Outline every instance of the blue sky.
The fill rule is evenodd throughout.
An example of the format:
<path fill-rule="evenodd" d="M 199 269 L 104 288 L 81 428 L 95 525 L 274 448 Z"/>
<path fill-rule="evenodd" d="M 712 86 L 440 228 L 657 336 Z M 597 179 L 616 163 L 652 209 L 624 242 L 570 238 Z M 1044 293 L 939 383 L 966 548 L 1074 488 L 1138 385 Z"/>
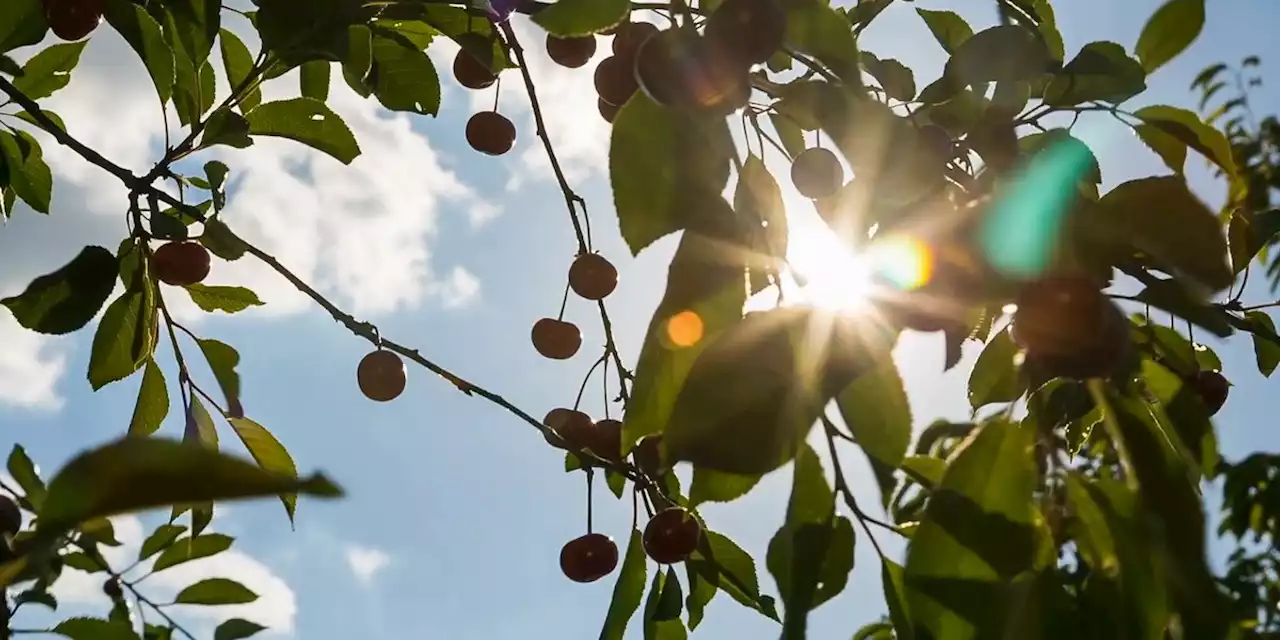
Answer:
<path fill-rule="evenodd" d="M 196 332 L 240 348 L 246 412 L 286 442 L 302 469 L 324 469 L 344 484 L 350 497 L 338 503 L 302 502 L 293 532 L 275 502 L 222 508 L 215 529 L 240 537 L 236 552 L 161 574 L 144 584 L 166 594 L 195 576 L 231 575 L 260 591 L 264 599 L 235 613 L 273 625 L 282 638 L 594 638 L 611 596 L 612 578 L 588 586 L 570 583 L 558 572 L 558 548 L 584 531 L 582 477 L 562 472 L 562 457 L 526 425 L 494 406 L 465 396 L 424 370 L 411 369 L 408 393 L 381 406 L 362 399 L 354 383 L 354 367 L 368 347 L 259 267 L 217 264 L 209 282 L 247 284 L 269 301 L 262 312 L 202 317 L 187 304 L 177 310 Z M 527 341 L 532 321 L 555 313 L 575 246 L 562 200 L 541 157 L 524 97 L 513 75 L 502 90 L 501 107 L 518 125 L 517 149 L 503 158 L 482 157 L 467 148 L 461 133 L 466 116 L 494 98 L 491 92 L 467 93 L 446 77 L 453 50 L 443 45 L 432 53 L 446 79 L 442 113 L 435 119 L 387 115 L 335 82 L 333 104 L 357 132 L 366 154 L 349 168 L 288 143 L 268 141 L 224 158 L 237 174 L 227 218 L 232 227 L 276 255 L 349 311 L 377 322 L 383 333 L 538 415 L 571 401 L 602 340 L 591 304 L 571 298 L 567 316 L 583 327 L 586 347 L 570 362 L 539 358 Z M 22 333 L 5 314 L 0 323 L 0 425 L 48 472 L 78 449 L 125 433 L 139 380 L 135 379 L 92 394 L 84 378 L 91 330 L 57 340 Z M 596 114 L 589 67 L 573 72 L 548 65 L 532 28 L 521 28 L 553 136 L 575 186 L 591 207 L 597 247 L 620 267 L 622 284 L 609 303 L 623 353 L 633 363 L 664 280 L 671 238 L 631 259 L 618 235 L 605 173 L 608 130 Z M 0 232 L 0 293 L 18 292 L 32 276 L 57 267 L 88 241 L 114 248 L 124 233 L 124 192 L 104 174 L 49 143 L 45 149 L 57 177 L 52 219 L 22 210 Z M 89 46 L 70 86 L 47 103 L 65 118 L 72 133 L 129 167 L 145 169 L 163 143 L 155 102 L 141 67 L 115 35 L 104 28 Z M 1280 6 L 1264 0 L 1215 0 L 1200 41 L 1149 80 L 1151 90 L 1134 102 L 1195 106 L 1186 83 L 1204 65 L 1260 53 L 1266 66 Z M 1256 373 L 1249 342 L 1217 348 L 1236 387 L 1218 422 L 1222 448 L 1229 457 L 1254 449 L 1280 450 L 1280 433 L 1268 423 L 1266 380 Z M 963 385 L 976 350 L 971 349 L 955 374 L 941 375 L 941 339 L 908 334 L 896 354 L 908 385 L 917 424 L 968 416 Z M 1131 48 L 1157 0 L 1073 0 L 1056 9 L 1069 54 L 1091 40 L 1111 40 Z M 759 558 L 780 522 L 789 484 L 784 470 L 737 503 L 704 507 L 706 519 Z M 864 35 L 863 48 L 908 63 L 921 86 L 939 75 L 943 54 L 908 3 L 897 3 Z M 813 614 L 812 638 L 842 638 L 882 613 L 877 560 L 867 541 L 860 539 L 853 579 L 844 594 Z M 1165 173 L 1162 164 L 1126 131 L 1100 117 L 1077 128 L 1101 158 L 1106 187 L 1136 176 Z M 701 637 L 769 638 L 774 625 L 721 595 L 709 607 Z M 598 487 L 596 528 L 625 541 L 631 506 Z M 96 580 L 72 576 L 63 590 L 64 611 L 105 610 Z M 957 9 L 977 27 L 994 21 L 994 2 L 921 2 L 914 6 Z M 858 453 L 845 455 L 864 504 L 875 505 L 875 491 Z M 1192 157 L 1193 184 L 1209 202 L 1219 203 L 1222 190 Z M 787 205 L 796 225 L 813 225 L 812 207 L 792 192 Z M 1280 107 L 1276 86 L 1267 84 L 1254 99 L 1261 113 Z M 195 629 L 209 628 L 226 610 L 186 612 Z M 122 537 L 134 545 L 146 533 L 130 518 L 118 523 Z M 296 82 L 288 75 L 267 95 L 296 96 Z M 587 407 L 600 414 L 599 394 L 587 393 Z M 882 535 L 881 543 L 898 554 L 902 545 Z M 164 429 L 176 436 L 181 423 L 171 417 Z M 1265 301 L 1269 293 L 1258 284 L 1250 297 Z M 762 584 L 774 591 L 761 562 Z"/>

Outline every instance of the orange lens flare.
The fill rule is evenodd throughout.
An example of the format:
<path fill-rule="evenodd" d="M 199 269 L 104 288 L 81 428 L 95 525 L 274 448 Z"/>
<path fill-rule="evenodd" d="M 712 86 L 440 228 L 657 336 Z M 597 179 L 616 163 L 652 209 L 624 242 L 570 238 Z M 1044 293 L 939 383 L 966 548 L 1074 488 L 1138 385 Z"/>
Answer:
<path fill-rule="evenodd" d="M 696 312 L 690 310 L 686 310 L 678 313 L 669 318 L 666 324 L 666 331 L 667 337 L 671 344 L 678 348 L 687 348 L 695 345 L 703 339 L 704 325 L 702 320 Z"/>
<path fill-rule="evenodd" d="M 921 239 L 910 235 L 897 235 L 873 243 L 868 252 L 868 258 L 877 277 L 902 290 L 911 290 L 919 288 L 928 283 L 934 274 L 936 259 L 933 249 Z"/>

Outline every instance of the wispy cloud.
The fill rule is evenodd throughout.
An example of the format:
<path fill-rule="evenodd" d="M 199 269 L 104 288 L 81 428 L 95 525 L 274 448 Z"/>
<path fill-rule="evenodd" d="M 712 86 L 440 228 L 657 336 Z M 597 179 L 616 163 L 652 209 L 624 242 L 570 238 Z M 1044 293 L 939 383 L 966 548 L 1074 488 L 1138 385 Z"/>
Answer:
<path fill-rule="evenodd" d="M 389 566 L 392 559 L 390 555 L 379 549 L 353 544 L 348 544 L 345 550 L 346 561 L 352 573 L 363 587 L 370 587 L 379 573 Z"/>

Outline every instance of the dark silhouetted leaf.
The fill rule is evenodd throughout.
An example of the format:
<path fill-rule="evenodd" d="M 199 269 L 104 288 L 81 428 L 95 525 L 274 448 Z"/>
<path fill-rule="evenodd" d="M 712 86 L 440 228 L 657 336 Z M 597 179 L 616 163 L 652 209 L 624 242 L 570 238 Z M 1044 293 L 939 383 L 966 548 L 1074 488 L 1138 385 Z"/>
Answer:
<path fill-rule="evenodd" d="M 1276 338 L 1276 331 L 1274 323 L 1270 316 L 1261 311 L 1251 311 L 1246 314 L 1247 321 L 1262 329 L 1253 331 L 1252 340 L 1255 353 L 1257 368 L 1264 376 L 1270 376 L 1280 364 L 1280 342 Z"/>
<path fill-rule="evenodd" d="M 861 56 L 862 63 L 867 72 L 879 82 L 881 87 L 890 98 L 901 101 L 912 101 L 916 95 L 916 86 L 913 71 L 897 60 L 893 59 L 880 59 L 869 53 L 863 52 Z"/>
<path fill-rule="evenodd" d="M 80 617 L 66 620 L 61 622 L 53 628 L 53 633 L 75 640 L 138 640 L 138 636 L 127 621 L 113 620 L 105 620 L 96 618 Z"/>
<path fill-rule="evenodd" d="M 220 258 L 230 261 L 239 260 L 246 252 L 246 244 L 228 228 L 224 223 L 217 219 L 207 221 L 204 225 L 204 231 L 199 240 L 209 251 Z"/>
<path fill-rule="evenodd" d="M 43 150 L 38 141 L 28 133 L 20 131 L 13 134 L 0 131 L 0 164 L 7 165 L 10 191 L 36 211 L 47 214 L 50 210 L 52 194 L 52 175 L 49 167 L 43 157 Z M 12 206 L 6 206 L 6 210 L 12 210 Z"/>
<path fill-rule="evenodd" d="M 924 21 L 934 36 L 948 54 L 954 54 L 964 42 L 973 36 L 973 30 L 965 20 L 953 11 L 938 11 L 916 8 L 917 12 Z"/>
<path fill-rule="evenodd" d="M 243 42 L 232 32 L 226 29 L 221 29 L 219 36 L 219 44 L 225 72 L 229 87 L 233 90 L 240 88 L 248 79 L 253 69 L 254 64 L 253 57 Z M 255 86 L 252 90 L 245 92 L 240 92 L 240 98 L 237 103 L 242 112 L 250 111 L 261 103 L 261 89 Z"/>
<path fill-rule="evenodd" d="M 1144 143 L 1153 151 L 1158 154 L 1166 165 L 1177 174 L 1183 174 L 1187 152 L 1187 146 L 1176 138 L 1158 127 L 1148 124 L 1141 124 L 1133 128 L 1135 132 Z"/>
<path fill-rule="evenodd" d="M 40 43 L 48 32 L 42 3 L 38 0 L 7 0 L 0 4 L 0 54 L 20 47 Z"/>
<path fill-rule="evenodd" d="M 856 88 L 860 87 L 861 78 L 858 66 L 859 53 L 856 39 L 852 31 L 852 25 L 836 10 L 822 2 L 800 2 L 792 4 L 787 14 L 786 41 L 799 52 L 808 54 L 822 62 L 848 85 Z"/>
<path fill-rule="evenodd" d="M 348 127 L 337 114 L 333 112 L 322 102 L 308 98 L 296 98 L 262 104 L 246 113 L 252 135 L 283 137 L 299 142 L 329 155 L 347 165 L 360 154 L 358 143 Z"/>
<path fill-rule="evenodd" d="M 93 318 L 114 289 L 117 269 L 115 256 L 108 250 L 95 246 L 85 248 L 69 263 L 56 271 L 37 278 L 30 283 L 24 292 L 16 296 L 2 299 L 0 303 L 9 308 L 20 325 L 31 330 L 48 334 L 64 334 L 80 329 Z"/>
<path fill-rule="evenodd" d="M 619 23 L 628 16 L 630 5 L 624 0 L 563 0 L 552 4 L 534 15 L 532 20 L 552 34 L 560 36 L 578 36 L 599 32 Z"/>
<path fill-rule="evenodd" d="M 1019 367 L 1015 360 L 1019 350 L 1007 331 L 999 331 L 988 343 L 979 357 L 970 375 L 968 393 L 970 404 L 975 410 L 992 403 L 1002 403 L 1013 402 L 1022 396 L 1027 390 L 1026 380 L 1020 374 Z"/>
<path fill-rule="evenodd" d="M 1047 104 L 1060 107 L 1073 106 L 1090 101 L 1121 103 L 1144 91 L 1146 87 L 1145 74 L 1141 64 L 1129 57 L 1122 46 L 1111 42 L 1094 42 L 1086 45 L 1053 79 L 1045 90 L 1044 99 Z"/>
<path fill-rule="evenodd" d="M 208 605 L 220 605 L 243 604 L 254 602 L 258 599 L 258 595 L 238 582 L 224 578 L 209 578 L 189 586 L 180 591 L 174 601 L 179 604 Z"/>
<path fill-rule="evenodd" d="M 15 444 L 8 457 L 6 467 L 9 474 L 22 490 L 27 501 L 33 508 L 38 510 L 43 503 L 46 492 L 46 486 L 37 473 L 35 466 L 21 445 Z"/>
<path fill-rule="evenodd" d="M 957 85 L 979 85 L 989 82 L 1014 82 L 1033 79 L 1049 70 L 1050 54 L 1040 37 L 1036 33 L 1018 25 L 1011 24 L 992 27 L 977 33 L 966 39 L 959 45 L 946 66 L 946 76 Z"/>
<path fill-rule="evenodd" d="M 295 492 L 325 497 L 339 497 L 342 490 L 320 474 L 300 479 L 265 470 L 252 463 L 205 448 L 161 438 L 126 438 L 82 453 L 64 466 L 50 482 L 45 502 L 39 514 L 39 525 L 42 530 L 57 531 L 69 528 L 87 520 L 176 504 L 259 497 Z"/>
<path fill-rule="evenodd" d="M 153 359 L 147 359 L 142 380 L 129 429 L 129 435 L 143 437 L 151 435 L 159 429 L 169 410 L 169 397 L 166 383 L 162 371 Z"/>
<path fill-rule="evenodd" d="M 1205 22 L 1205 0 L 1169 0 L 1156 11 L 1144 26 L 1136 46 L 1136 54 L 1147 73 L 1151 73 L 1181 53 L 1199 36 Z"/>
<path fill-rule="evenodd" d="M 186 532 L 187 527 L 173 524 L 162 524 L 155 529 L 141 545 L 138 556 L 139 561 L 149 558 L 167 548 L 181 535 Z"/>
<path fill-rule="evenodd" d="M 640 532 L 633 529 L 630 537 L 623 562 L 613 592 L 612 598 L 600 636 L 600 640 L 622 640 L 629 622 L 643 599 L 647 572 L 646 557 Z"/>
<path fill-rule="evenodd" d="M 105 16 L 106 20 L 126 41 L 142 60 L 148 71 L 162 103 L 168 101 L 172 93 L 175 82 L 175 53 L 164 37 L 160 24 L 143 7 L 124 0 L 107 0 Z"/>
<path fill-rule="evenodd" d="M 751 556 L 729 538 L 714 531 L 704 531 L 703 541 L 697 553 L 687 562 L 697 574 L 717 585 L 719 589 L 743 605 L 756 610 L 773 620 L 779 621 L 773 599 L 760 593 L 755 563 Z"/>
<path fill-rule="evenodd" d="M 140 287 L 128 289 L 108 307 L 100 320 L 93 339 L 88 372 L 88 379 L 94 390 L 129 376 L 139 369 L 152 355 L 156 341 L 156 310 L 154 296 L 148 283 L 142 282 Z"/>
<path fill-rule="evenodd" d="M 253 636 L 267 628 L 251 621 L 238 618 L 234 618 L 225 621 L 219 625 L 215 631 L 214 640 L 240 640 Z"/>
<path fill-rule="evenodd" d="M 706 605 L 711 601 L 719 590 L 716 583 L 699 574 L 692 565 L 686 563 L 686 577 L 689 585 L 688 592 L 685 602 L 685 607 L 688 612 L 688 627 L 690 631 L 695 630 L 701 622 Z"/>
<path fill-rule="evenodd" d="M 1206 329 L 1220 337 L 1226 337 L 1232 334 L 1231 316 L 1220 308 L 1207 304 L 1188 291 L 1184 284 L 1175 279 L 1155 280 L 1136 296 L 1140 301 L 1165 310 Z"/>
<path fill-rule="evenodd" d="M 186 562 L 216 555 L 230 548 L 235 538 L 226 535 L 213 533 L 184 538 L 173 541 L 156 560 L 151 571 L 160 571 Z"/>
<path fill-rule="evenodd" d="M 331 70 L 332 64 L 326 60 L 315 60 L 303 64 L 300 69 L 300 89 L 303 97 L 326 101 L 329 94 Z M 433 68 L 432 76 L 436 76 Z M 438 92 L 438 78 L 436 84 Z"/>

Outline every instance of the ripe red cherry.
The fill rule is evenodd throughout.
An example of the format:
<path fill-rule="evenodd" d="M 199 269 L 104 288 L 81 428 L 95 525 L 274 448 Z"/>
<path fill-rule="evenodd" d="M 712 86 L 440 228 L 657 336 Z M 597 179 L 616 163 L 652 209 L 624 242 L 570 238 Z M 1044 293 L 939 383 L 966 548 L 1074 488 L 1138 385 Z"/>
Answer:
<path fill-rule="evenodd" d="M 10 499 L 4 496 L 0 496 L 0 539 L 4 538 L 4 534 L 12 535 L 17 533 L 21 529 L 22 521 L 22 516 L 19 507 Z"/>
<path fill-rule="evenodd" d="M 647 475 L 654 476 L 661 471 L 661 456 L 660 449 L 662 436 L 658 434 L 648 436 L 640 440 L 633 449 L 633 457 L 638 468 Z"/>
<path fill-rule="evenodd" d="M 561 360 L 570 358 L 578 352 L 582 342 L 581 334 L 577 326 L 569 322 L 548 318 L 544 318 L 537 321 L 533 327 L 531 336 L 534 347 L 544 357 Z"/>
<path fill-rule="evenodd" d="M 811 148 L 803 151 L 794 159 L 790 174 L 793 184 L 802 195 L 811 199 L 825 198 L 834 194 L 843 186 L 844 176 L 843 167 L 833 152 L 824 148 Z"/>
<path fill-rule="evenodd" d="M 655 103 L 678 108 L 707 111 L 727 115 L 746 105 L 750 95 L 750 82 L 747 68 L 740 65 L 722 49 L 711 46 L 708 41 L 695 32 L 683 29 L 673 29 L 661 32 L 645 41 L 636 54 L 635 75 L 639 86 Z"/>
<path fill-rule="evenodd" d="M 618 280 L 618 273 L 615 267 L 602 255 L 589 253 L 578 256 L 570 267 L 568 278 L 569 284 L 575 293 L 588 300 L 600 300 L 606 297 L 615 290 Z"/>
<path fill-rule="evenodd" d="M 598 111 L 604 120 L 609 123 L 613 123 L 614 120 L 620 108 L 620 107 L 610 104 L 603 99 L 598 97 L 597 103 Z"/>
<path fill-rule="evenodd" d="M 595 70 L 593 78 L 595 88 L 600 99 L 613 106 L 620 107 L 637 91 L 638 87 L 634 72 L 634 59 L 630 56 L 619 56 L 615 55 L 603 59 Z"/>
<path fill-rule="evenodd" d="M 178 241 L 164 244 L 155 251 L 152 257 L 152 267 L 158 280 L 174 286 L 184 286 L 202 282 L 209 274 L 211 263 L 210 253 L 201 245 L 190 241 Z"/>
<path fill-rule="evenodd" d="M 701 535 L 701 526 L 689 511 L 681 507 L 671 507 L 656 514 L 648 523 L 643 534 L 643 546 L 648 556 L 660 564 L 671 564 L 683 561 L 689 557 L 696 548 Z"/>
<path fill-rule="evenodd" d="M 362 393 L 371 400 L 382 402 L 393 400 L 405 390 L 407 375 L 403 361 L 393 352 L 380 349 L 367 354 L 360 362 L 357 369 L 357 382 Z"/>
<path fill-rule="evenodd" d="M 580 411 L 564 408 L 551 409 L 543 420 L 543 424 L 555 430 L 568 445 L 578 449 L 591 446 L 594 440 L 595 432 L 595 426 L 588 415 Z"/>
<path fill-rule="evenodd" d="M 765 62 L 782 47 L 786 28 L 786 12 L 777 0 L 725 0 L 708 19 L 705 35 L 718 46 L 733 52 L 744 66 Z"/>
<path fill-rule="evenodd" d="M 617 546 L 610 537 L 597 533 L 589 533 L 565 544 L 560 553 L 560 565 L 563 572 L 570 580 L 581 583 L 593 582 L 609 574 L 616 568 L 619 556 Z"/>
<path fill-rule="evenodd" d="M 452 69 L 456 80 L 464 87 L 477 90 L 489 87 L 496 81 L 496 76 L 492 70 L 479 61 L 476 57 L 464 50 L 459 50 L 454 60 Z"/>
<path fill-rule="evenodd" d="M 477 113 L 470 118 L 466 126 L 466 138 L 473 149 L 492 156 L 498 156 L 510 151 L 514 144 L 516 133 L 513 123 L 504 116 L 496 112 L 486 111 Z"/>
<path fill-rule="evenodd" d="M 1229 394 L 1230 383 L 1217 371 L 1198 371 L 1189 382 L 1193 389 L 1200 397 L 1208 409 L 1211 415 L 1218 413 L 1225 404 Z"/>
<path fill-rule="evenodd" d="M 617 462 L 621 460 L 621 441 L 623 422 L 612 419 L 604 419 L 594 424 L 594 441 L 591 445 L 591 450 L 600 457 L 611 462 Z"/>
<path fill-rule="evenodd" d="M 54 35 L 63 40 L 70 41 L 81 40 L 93 32 L 102 20 L 105 8 L 105 0 L 44 0 L 44 10 L 47 23 Z"/>
<path fill-rule="evenodd" d="M 1101 290 L 1099 284 L 1090 278 L 1071 275 L 1056 275 L 1029 284 L 1018 294 L 1010 337 L 1026 351 L 1027 361 L 1036 363 L 1053 376 L 1083 379 L 1106 376 L 1120 363 L 1129 345 L 1129 322 Z"/>
<path fill-rule="evenodd" d="M 546 47 L 549 57 L 559 65 L 569 68 L 578 68 L 584 66 L 594 55 L 597 49 L 596 39 L 592 36 L 574 37 L 561 38 L 548 34 L 546 41 Z"/>
<path fill-rule="evenodd" d="M 634 56 L 644 42 L 660 31 L 654 24 L 645 22 L 631 22 L 618 25 L 612 45 L 612 51 L 615 56 L 629 58 Z"/>

